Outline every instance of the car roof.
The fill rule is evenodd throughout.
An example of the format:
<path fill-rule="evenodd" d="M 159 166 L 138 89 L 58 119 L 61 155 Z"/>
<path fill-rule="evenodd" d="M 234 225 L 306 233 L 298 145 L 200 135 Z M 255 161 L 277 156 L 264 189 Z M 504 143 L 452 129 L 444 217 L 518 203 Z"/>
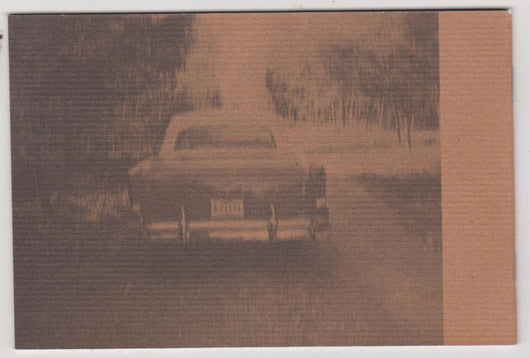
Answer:
<path fill-rule="evenodd" d="M 192 111 L 174 115 L 171 119 L 165 134 L 160 153 L 162 155 L 172 153 L 175 141 L 179 133 L 183 130 L 192 126 L 216 126 L 225 125 L 232 126 L 239 131 L 243 131 L 259 129 L 269 129 L 274 132 L 285 124 L 285 120 L 282 120 L 279 116 L 272 112 L 247 112 L 235 110 L 217 109 L 210 109 L 206 110 Z"/>

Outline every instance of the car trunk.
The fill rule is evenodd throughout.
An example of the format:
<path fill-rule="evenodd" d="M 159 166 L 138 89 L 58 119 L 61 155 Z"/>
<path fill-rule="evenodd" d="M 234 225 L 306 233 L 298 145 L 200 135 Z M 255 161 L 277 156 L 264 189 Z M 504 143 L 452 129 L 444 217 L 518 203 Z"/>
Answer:
<path fill-rule="evenodd" d="M 193 150 L 178 152 L 172 157 L 158 158 L 153 165 L 148 198 L 145 208 L 152 222 L 174 220 L 180 219 L 181 207 L 185 208 L 189 220 L 207 220 L 213 217 L 228 219 L 267 219 L 270 215 L 271 205 L 274 205 L 277 217 L 293 217 L 301 214 L 303 209 L 302 192 L 302 166 L 289 155 L 280 156 L 275 149 L 265 150 L 221 149 L 217 150 Z"/>

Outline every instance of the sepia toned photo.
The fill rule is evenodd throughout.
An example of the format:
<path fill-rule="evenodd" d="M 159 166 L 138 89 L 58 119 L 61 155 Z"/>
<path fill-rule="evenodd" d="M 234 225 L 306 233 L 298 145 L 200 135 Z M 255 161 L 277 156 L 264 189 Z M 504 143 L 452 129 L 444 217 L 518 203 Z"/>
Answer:
<path fill-rule="evenodd" d="M 15 331 L 17 349 L 399 345 L 435 345 L 444 344 L 438 12 L 427 11 L 393 12 L 291 12 L 233 13 L 16 15 L 9 16 L 9 41 L 12 165 Z"/>

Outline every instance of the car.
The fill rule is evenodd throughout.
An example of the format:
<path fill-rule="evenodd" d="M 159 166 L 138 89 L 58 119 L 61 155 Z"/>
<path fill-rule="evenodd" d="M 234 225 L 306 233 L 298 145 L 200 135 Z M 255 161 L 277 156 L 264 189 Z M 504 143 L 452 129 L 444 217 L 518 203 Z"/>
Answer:
<path fill-rule="evenodd" d="M 313 240 L 329 226 L 329 213 L 326 197 L 326 173 L 323 166 L 302 164 L 290 146 L 281 147 L 272 131 L 281 120 L 270 121 L 267 116 L 245 115 L 218 110 L 190 112 L 174 116 L 170 121 L 158 153 L 140 162 L 129 170 L 129 191 L 132 208 L 141 218 L 143 230 L 152 241 L 173 241 L 186 243 L 203 238 L 229 240 L 260 240 L 272 242 L 283 240 L 307 238 Z"/>

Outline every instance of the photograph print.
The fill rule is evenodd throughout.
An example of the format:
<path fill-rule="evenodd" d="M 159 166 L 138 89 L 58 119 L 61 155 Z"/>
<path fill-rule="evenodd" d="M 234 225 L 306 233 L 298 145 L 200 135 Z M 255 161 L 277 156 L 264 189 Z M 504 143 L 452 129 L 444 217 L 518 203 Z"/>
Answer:
<path fill-rule="evenodd" d="M 435 345 L 444 344 L 443 317 L 438 13 L 433 11 L 393 12 L 296 12 L 124 14 L 15 14 L 9 16 L 9 40 L 12 170 L 15 327 L 16 349 L 400 345 Z"/>

